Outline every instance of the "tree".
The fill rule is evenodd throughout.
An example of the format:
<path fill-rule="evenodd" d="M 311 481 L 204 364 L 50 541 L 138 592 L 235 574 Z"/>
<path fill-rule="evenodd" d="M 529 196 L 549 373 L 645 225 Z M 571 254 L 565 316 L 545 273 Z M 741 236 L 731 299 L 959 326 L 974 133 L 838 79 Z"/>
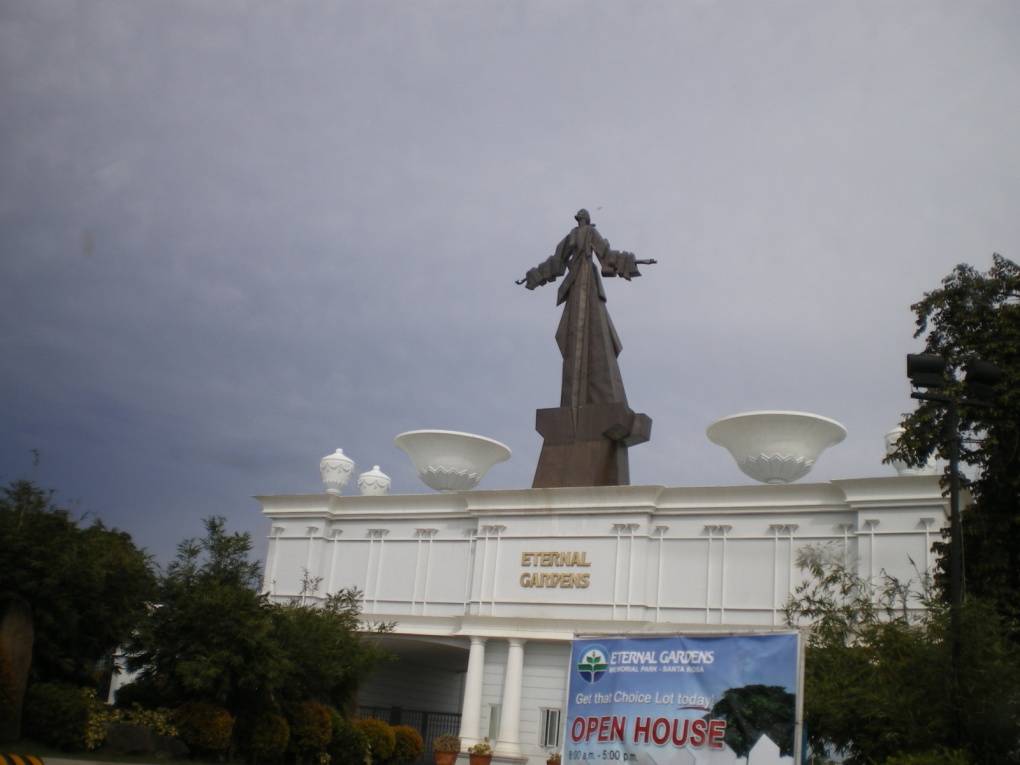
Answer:
<path fill-rule="evenodd" d="M 978 359 L 996 364 L 1004 374 L 987 407 L 960 405 L 961 462 L 971 468 L 963 478 L 974 500 L 963 516 L 964 576 L 968 595 L 988 599 L 1002 615 L 1015 638 L 1020 643 L 1020 266 L 997 254 L 987 275 L 963 263 L 943 280 L 941 288 L 925 294 L 924 298 L 913 306 L 917 327 L 915 338 L 926 334 L 924 353 L 945 357 L 952 368 L 960 368 L 969 360 Z M 935 452 L 946 457 L 946 410 L 938 402 L 923 402 L 902 423 L 904 430 L 896 456 L 918 465 Z M 947 380 L 948 394 L 957 396 L 963 392 L 961 381 Z M 939 582 L 944 581 L 946 564 L 943 555 Z M 938 548 L 944 553 L 944 542 Z"/>
<path fill-rule="evenodd" d="M 11 592 L 23 598 L 31 605 L 35 634 L 31 682 L 65 682 L 96 687 L 100 684 L 100 664 L 109 661 L 117 647 L 126 641 L 154 591 L 155 579 L 149 556 L 125 533 L 105 526 L 99 519 L 84 527 L 68 510 L 55 506 L 51 493 L 26 480 L 17 480 L 0 490 L 0 592 Z"/>
<path fill-rule="evenodd" d="M 258 564 L 247 559 L 252 545 L 249 534 L 227 533 L 223 517 L 205 519 L 206 537 L 183 540 L 178 546 L 177 555 L 160 579 L 156 599 L 137 631 L 129 649 L 129 668 L 140 671 L 140 683 L 158 695 L 149 701 L 175 706 L 191 701 L 217 704 L 236 714 L 272 706 L 273 691 L 278 687 L 285 672 L 286 658 L 272 635 L 271 605 L 260 591 L 262 573 Z"/>
<path fill-rule="evenodd" d="M 905 583 L 885 576 L 877 583 L 862 578 L 846 564 L 841 551 L 829 546 L 804 548 L 798 555 L 798 566 L 812 577 L 798 587 L 786 606 L 787 625 L 808 628 L 805 679 L 805 722 L 811 747 L 817 751 L 832 749 L 847 756 L 849 763 L 880 763 L 896 755 L 921 755 L 939 747 L 966 751 L 972 762 L 1020 763 L 1018 724 L 1020 720 L 1020 650 L 1007 639 L 999 616 L 977 600 L 964 606 L 961 623 L 963 661 L 966 671 L 954 705 L 951 690 L 949 619 L 945 604 L 932 598 L 925 576 L 917 583 Z"/>
<path fill-rule="evenodd" d="M 761 736 L 765 735 L 780 748 L 781 754 L 788 757 L 793 755 L 796 715 L 795 696 L 780 686 L 768 686 L 756 684 L 726 690 L 719 701 L 714 705 L 708 715 L 709 719 L 723 719 L 727 721 L 725 741 L 738 757 L 747 757 Z"/>
<path fill-rule="evenodd" d="M 176 705 L 192 700 L 220 705 L 234 715 L 249 719 L 261 713 L 281 711 L 289 703 L 313 701 L 341 706 L 349 700 L 369 671 L 388 656 L 362 633 L 365 627 L 360 620 L 360 593 L 353 589 L 326 596 L 323 605 L 273 603 L 262 590 L 261 565 L 250 560 L 251 540 L 249 533 L 227 533 L 222 516 L 205 520 L 206 537 L 181 541 L 176 557 L 160 580 L 156 601 L 140 625 L 130 648 L 129 667 L 141 671 L 140 692 L 150 704 Z"/>
<path fill-rule="evenodd" d="M 281 695 L 293 699 L 310 699 L 328 703 L 341 709 L 349 709 L 358 687 L 378 664 L 392 658 L 362 633 L 364 627 L 360 618 L 361 593 L 355 589 L 345 589 L 327 596 L 321 605 L 312 605 L 296 600 L 289 603 L 275 605 L 272 612 L 275 636 L 282 650 L 289 659 L 281 684 Z M 391 628 L 387 625 L 375 625 L 375 632 L 385 632 Z"/>

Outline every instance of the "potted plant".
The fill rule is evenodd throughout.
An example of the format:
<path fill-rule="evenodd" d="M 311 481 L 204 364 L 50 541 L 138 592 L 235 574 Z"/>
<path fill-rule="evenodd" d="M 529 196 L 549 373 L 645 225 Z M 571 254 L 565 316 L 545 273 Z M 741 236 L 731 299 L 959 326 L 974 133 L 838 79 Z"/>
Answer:
<path fill-rule="evenodd" d="M 493 750 L 487 737 L 480 742 L 468 748 L 469 758 L 470 765 L 489 765 L 493 755 Z"/>
<path fill-rule="evenodd" d="M 435 761 L 436 765 L 454 765 L 461 750 L 461 739 L 457 736 L 449 733 L 438 736 L 433 742 L 433 748 Z"/>
<path fill-rule="evenodd" d="M 547 765 L 560 765 L 561 759 L 561 754 L 557 751 L 552 751 L 548 754 L 547 761 Z"/>

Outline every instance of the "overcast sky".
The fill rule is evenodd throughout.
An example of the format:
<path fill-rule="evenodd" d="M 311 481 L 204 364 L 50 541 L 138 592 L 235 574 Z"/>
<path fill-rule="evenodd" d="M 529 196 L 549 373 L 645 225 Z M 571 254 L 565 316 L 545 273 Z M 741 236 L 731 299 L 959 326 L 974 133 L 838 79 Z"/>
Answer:
<path fill-rule="evenodd" d="M 608 306 L 625 347 L 620 359 L 630 405 L 653 418 L 652 440 L 630 451 L 632 483 L 674 486 L 751 483 L 704 433 L 711 421 L 737 412 L 770 409 L 816 412 L 844 423 L 848 439 L 825 453 L 805 481 L 884 475 L 882 437 L 911 408 L 904 356 L 919 349 L 910 307 L 962 261 L 987 270 L 993 251 L 1020 260 L 1020 3 L 778 0 L 774 2 L 643 1 L 5 0 L 0 6 L 0 482 L 31 477 L 79 514 L 94 513 L 166 561 L 180 539 L 200 534 L 205 516 L 225 515 L 231 529 L 251 531 L 261 552 L 269 526 L 252 494 L 321 493 L 318 459 L 340 447 L 357 463 L 356 474 L 380 465 L 398 493 L 428 492 L 392 439 L 403 430 L 435 428 L 472 432 L 505 442 L 514 456 L 490 472 L 479 488 L 529 488 L 541 446 L 533 412 L 559 404 L 560 357 L 553 338 L 559 316 L 553 285 L 530 292 L 513 282 L 551 253 L 583 206 L 612 245 L 658 261 L 640 279 L 607 281 Z"/>

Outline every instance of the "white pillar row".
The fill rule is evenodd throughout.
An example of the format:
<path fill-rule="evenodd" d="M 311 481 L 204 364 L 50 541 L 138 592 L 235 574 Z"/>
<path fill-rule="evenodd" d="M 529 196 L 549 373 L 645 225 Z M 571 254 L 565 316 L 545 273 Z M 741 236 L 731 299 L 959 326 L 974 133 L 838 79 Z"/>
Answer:
<path fill-rule="evenodd" d="M 481 702 L 483 687 L 485 656 L 485 644 L 488 638 L 475 636 L 471 636 L 466 677 L 459 735 L 465 747 L 474 745 L 481 740 L 480 731 Z"/>
<path fill-rule="evenodd" d="M 526 639 L 510 638 L 503 692 L 501 713 L 496 754 L 507 757 L 521 757 L 522 753 L 520 748 L 519 735 L 520 712 L 522 692 L 524 647 Z"/>

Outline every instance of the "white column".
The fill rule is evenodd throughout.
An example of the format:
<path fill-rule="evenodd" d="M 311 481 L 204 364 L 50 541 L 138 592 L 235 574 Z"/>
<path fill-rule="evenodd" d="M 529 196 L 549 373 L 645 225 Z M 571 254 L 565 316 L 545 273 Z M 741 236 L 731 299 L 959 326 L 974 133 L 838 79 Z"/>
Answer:
<path fill-rule="evenodd" d="M 710 624 L 711 602 L 712 578 L 712 541 L 715 533 L 720 527 L 716 524 L 707 524 L 703 527 L 708 536 L 706 559 L 706 580 L 705 603 L 705 624 Z"/>
<path fill-rule="evenodd" d="M 424 615 L 427 605 L 429 594 L 433 556 L 433 541 L 439 530 L 431 527 L 423 530 L 428 542 L 426 550 L 426 555 L 425 572 L 422 599 L 421 614 Z"/>
<path fill-rule="evenodd" d="M 866 519 L 863 523 L 866 531 L 869 535 L 869 565 L 868 578 L 871 579 L 875 576 L 876 549 L 876 534 L 875 529 L 879 524 L 879 520 L 875 519 Z"/>
<path fill-rule="evenodd" d="M 849 539 L 850 533 L 854 528 L 854 523 L 840 523 L 838 527 L 842 530 L 843 536 L 843 558 L 841 562 L 845 565 L 848 565 L 850 560 L 849 549 Z"/>
<path fill-rule="evenodd" d="M 465 577 L 465 586 L 463 602 L 463 611 L 465 615 L 470 614 L 474 601 L 479 604 L 476 613 L 481 613 L 481 594 L 483 587 L 479 584 L 477 598 L 472 598 L 475 576 L 475 566 L 478 554 L 477 532 L 473 529 L 467 529 L 465 533 L 468 539 L 469 549 L 467 569 Z"/>
<path fill-rule="evenodd" d="M 772 621 L 773 625 L 778 624 L 779 604 L 779 585 L 778 581 L 779 561 L 779 536 L 784 527 L 782 524 L 770 524 L 769 529 L 773 534 L 774 543 L 773 548 L 773 576 L 772 609 Z"/>
<path fill-rule="evenodd" d="M 483 637 L 471 636 L 460 728 L 459 735 L 465 748 L 479 742 L 481 707 L 484 674 L 485 654 L 485 645 L 487 638 Z"/>
<path fill-rule="evenodd" d="M 639 524 L 623 523 L 614 523 L 613 527 L 616 537 L 616 559 L 614 565 L 614 578 L 612 612 L 614 620 L 620 599 L 618 592 L 620 583 L 623 579 L 621 567 L 621 551 L 622 539 L 625 534 L 630 537 L 629 559 L 633 559 L 633 535 Z M 631 572 L 630 568 L 632 560 L 628 560 L 628 574 L 624 598 L 626 609 L 626 618 L 630 617 L 630 600 Z"/>
<path fill-rule="evenodd" d="M 506 530 L 506 525 L 486 525 L 481 528 L 485 537 L 484 557 L 482 570 L 483 592 L 484 586 L 486 563 L 489 558 L 489 547 L 488 542 L 489 538 L 495 538 L 494 552 L 492 556 L 492 573 L 490 589 L 489 607 L 490 615 L 495 614 L 496 592 L 499 570 L 500 541 L 502 532 Z M 479 607 L 479 613 L 483 610 Z"/>
<path fill-rule="evenodd" d="M 330 559 L 327 583 L 325 595 L 333 594 L 335 564 L 336 552 L 336 548 L 340 538 L 343 533 L 343 529 L 330 529 L 332 539 Z"/>
<path fill-rule="evenodd" d="M 655 532 L 658 536 L 658 550 L 657 563 L 656 586 L 656 605 L 655 607 L 656 621 L 658 621 L 662 602 L 662 575 L 663 553 L 663 545 L 664 535 L 669 528 L 668 526 L 661 525 L 655 527 Z"/>
<path fill-rule="evenodd" d="M 279 526 L 273 526 L 268 546 L 267 559 L 269 562 L 269 572 L 267 580 L 264 583 L 265 592 L 271 595 L 275 595 L 276 587 L 276 581 L 277 561 L 280 553 L 279 548 L 279 540 L 285 529 Z"/>
<path fill-rule="evenodd" d="M 726 593 L 726 547 L 727 535 L 733 526 L 726 524 L 721 524 L 719 528 L 722 538 L 722 549 L 720 567 L 720 600 L 719 604 L 720 610 L 719 621 L 720 625 L 725 623 Z"/>
<path fill-rule="evenodd" d="M 369 541 L 368 562 L 368 568 L 366 574 L 366 583 L 363 603 L 367 604 L 371 601 L 373 614 L 377 609 L 377 602 L 379 594 L 382 565 L 383 546 L 385 537 L 389 533 L 389 529 L 375 528 L 368 528 L 367 532 Z M 377 538 L 380 542 L 374 567 L 372 560 L 372 554 L 375 547 L 374 542 Z M 372 576 L 374 568 L 374 582 Z"/>
<path fill-rule="evenodd" d="M 799 524 L 785 524 L 784 529 L 788 535 L 788 555 L 787 578 L 786 593 L 784 599 L 784 603 L 793 592 L 795 587 L 794 580 L 796 570 L 795 549 L 795 531 L 799 528 Z"/>
<path fill-rule="evenodd" d="M 507 757 L 523 757 L 519 743 L 519 728 L 522 691 L 524 647 L 526 640 L 510 637 L 505 680 L 504 684 L 498 740 L 496 746 L 496 754 Z"/>
<path fill-rule="evenodd" d="M 921 517 L 919 523 L 924 527 L 924 553 L 923 558 L 925 562 L 925 570 L 929 570 L 934 564 L 931 548 L 930 535 L 931 528 L 935 519 L 932 517 Z"/>
<path fill-rule="evenodd" d="M 640 524 L 628 524 L 630 535 L 630 540 L 628 554 L 628 573 L 626 618 L 630 620 L 631 612 L 631 604 L 633 600 L 632 587 L 634 576 L 633 572 L 635 535 Z"/>
<path fill-rule="evenodd" d="M 308 581 L 312 576 L 311 572 L 313 571 L 312 564 L 313 545 L 316 536 L 320 530 L 318 526 L 307 526 L 308 542 L 308 547 L 305 568 L 305 580 L 302 585 L 301 598 L 301 603 L 305 604 L 307 596 L 312 594 L 307 591 Z"/>

